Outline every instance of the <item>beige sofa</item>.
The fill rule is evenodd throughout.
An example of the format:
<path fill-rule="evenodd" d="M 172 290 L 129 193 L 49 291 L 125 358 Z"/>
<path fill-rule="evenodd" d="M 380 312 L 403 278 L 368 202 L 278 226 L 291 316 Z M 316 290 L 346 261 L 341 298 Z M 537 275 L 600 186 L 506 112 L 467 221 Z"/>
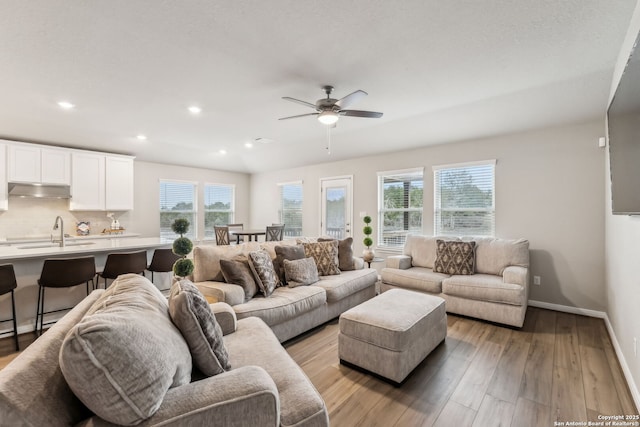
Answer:
<path fill-rule="evenodd" d="M 439 296 L 445 299 L 447 312 L 459 314 L 518 327 L 523 326 L 529 294 L 529 242 L 523 239 L 512 240 L 484 237 L 458 239 L 450 237 L 438 237 L 418 235 L 408 235 L 402 255 L 387 257 L 386 266 L 381 273 L 381 292 L 397 287 Z M 438 239 L 445 240 L 471 240 L 476 242 L 475 263 L 475 275 L 450 275 L 433 272 L 437 254 L 436 243 Z"/>
<path fill-rule="evenodd" d="M 142 426 L 206 426 L 213 425 L 236 426 L 329 426 L 328 414 L 323 399 L 301 369 L 291 358 L 265 323 L 256 317 L 238 320 L 228 304 L 219 303 L 211 305 L 222 331 L 232 370 L 207 378 L 194 377 L 187 347 L 187 359 L 192 381 L 169 389 L 160 398 L 160 405 L 156 412 L 137 425 Z M 110 426 L 114 425 L 94 414 L 76 397 L 65 378 L 59 356 L 68 332 L 86 316 L 92 315 L 94 303 L 107 291 L 95 290 L 40 337 L 5 368 L 0 371 L 0 426 L 60 427 L 73 426 Z M 140 354 L 164 358 L 174 356 L 175 349 L 154 352 L 144 351 L 143 340 L 131 335 L 128 339 L 136 342 L 128 343 L 123 339 L 106 343 L 113 353 L 112 360 L 127 357 L 128 352 L 121 348 L 130 348 L 136 359 L 117 370 L 121 378 L 132 378 L 134 387 L 153 375 L 176 375 L 169 364 L 161 363 L 141 362 Z M 152 328 L 160 339 L 178 333 L 170 321 L 168 303 L 166 309 L 160 311 L 165 320 L 145 326 Z M 129 304 L 139 304 L 140 299 L 149 300 L 141 293 L 154 285 L 138 275 L 133 297 Z M 119 385 L 119 395 L 132 393 L 116 376 L 110 376 L 111 382 Z M 96 368 L 107 369 L 97 359 L 93 359 Z M 135 322 L 152 322 L 146 317 L 138 317 Z M 128 400 L 127 408 L 134 407 L 136 401 Z M 96 389 L 89 387 L 91 393 L 99 393 Z M 76 364 L 74 370 L 85 369 Z M 107 411 L 111 416 L 119 411 Z M 97 305 L 106 304 L 102 299 Z M 94 352 L 97 347 L 88 347 Z"/>
<path fill-rule="evenodd" d="M 339 316 L 343 312 L 375 296 L 375 285 L 377 281 L 377 272 L 373 269 L 365 269 L 363 259 L 353 257 L 355 270 L 343 271 L 338 275 L 320 276 L 318 282 L 312 285 L 290 288 L 285 286 L 276 288 L 273 294 L 268 298 L 258 295 L 245 303 L 245 293 L 240 286 L 224 282 L 220 275 L 220 258 L 229 259 L 262 248 L 268 251 L 274 260 L 276 256 L 275 247 L 279 245 L 296 245 L 297 241 L 292 239 L 278 242 L 250 242 L 238 245 L 220 246 L 204 245 L 195 247 L 193 253 L 195 267 L 193 275 L 194 283 L 204 295 L 212 297 L 233 307 L 238 319 L 242 319 L 255 316 L 260 318 L 270 327 L 281 342 L 283 342 Z"/>

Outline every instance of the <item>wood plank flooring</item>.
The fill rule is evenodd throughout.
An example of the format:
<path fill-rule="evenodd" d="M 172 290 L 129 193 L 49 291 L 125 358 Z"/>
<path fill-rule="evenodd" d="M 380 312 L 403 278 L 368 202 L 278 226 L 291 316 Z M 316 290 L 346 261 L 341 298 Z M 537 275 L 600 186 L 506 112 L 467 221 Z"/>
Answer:
<path fill-rule="evenodd" d="M 328 409 L 332 426 L 396 426 L 400 427 L 413 426 L 553 426 L 556 421 L 597 421 L 598 415 L 638 414 L 603 321 L 598 319 L 529 307 L 524 328 L 514 329 L 449 314 L 447 339 L 420 364 L 401 387 L 395 387 L 377 378 L 339 364 L 337 342 L 338 324 L 335 320 L 285 343 L 285 348 L 307 374 L 324 399 Z M 10 337 L 0 339 L 0 370 L 17 356 Z M 35 338 L 35 334 L 24 334 L 20 336 L 20 348 L 26 348 Z"/>
<path fill-rule="evenodd" d="M 333 321 L 285 344 L 285 348 L 307 374 L 325 400 L 333 426 L 551 426 L 556 422 L 581 421 L 598 421 L 598 415 L 625 415 L 638 414 L 625 381 L 603 321 L 598 319 L 530 307 L 523 328 L 513 329 L 460 316 L 448 314 L 448 334 L 445 343 L 436 348 L 416 369 L 402 386 L 397 388 L 377 378 L 339 364 L 337 352 L 338 323 Z"/>

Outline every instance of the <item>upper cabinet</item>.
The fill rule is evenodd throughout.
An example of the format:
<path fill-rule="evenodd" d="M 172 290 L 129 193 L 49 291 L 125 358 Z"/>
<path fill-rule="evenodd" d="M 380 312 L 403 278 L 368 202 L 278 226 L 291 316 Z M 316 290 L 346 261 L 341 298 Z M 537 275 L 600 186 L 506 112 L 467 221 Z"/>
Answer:
<path fill-rule="evenodd" d="M 69 150 L 48 147 L 31 144 L 8 144 L 7 159 L 7 170 L 8 174 L 7 178 L 9 182 L 67 185 L 71 184 L 70 155 Z"/>
<path fill-rule="evenodd" d="M 133 193 L 134 171 L 134 164 L 132 158 L 124 157 L 113 157 L 107 156 L 105 159 L 106 172 L 105 193 L 105 206 L 107 210 L 132 210 L 134 197 Z"/>
<path fill-rule="evenodd" d="M 124 211 L 133 209 L 133 171 L 134 163 L 132 157 L 122 156 L 113 156 L 89 152 L 72 152 L 72 197 L 70 203 L 70 210 L 99 211 Z"/>
<path fill-rule="evenodd" d="M 8 198 L 7 175 L 7 170 L 4 166 L 6 164 L 6 144 L 0 142 L 0 165 L 4 165 L 0 169 L 0 211 L 7 210 L 8 208 Z"/>

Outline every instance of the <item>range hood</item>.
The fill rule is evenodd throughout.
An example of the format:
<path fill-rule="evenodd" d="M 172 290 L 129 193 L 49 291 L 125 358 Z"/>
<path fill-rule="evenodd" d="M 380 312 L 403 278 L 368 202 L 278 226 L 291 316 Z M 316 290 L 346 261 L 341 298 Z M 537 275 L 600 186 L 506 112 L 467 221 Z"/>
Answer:
<path fill-rule="evenodd" d="M 70 186 L 66 185 L 50 185 L 32 184 L 10 183 L 8 185 L 8 190 L 9 196 L 22 197 L 49 198 L 67 199 L 71 198 Z"/>

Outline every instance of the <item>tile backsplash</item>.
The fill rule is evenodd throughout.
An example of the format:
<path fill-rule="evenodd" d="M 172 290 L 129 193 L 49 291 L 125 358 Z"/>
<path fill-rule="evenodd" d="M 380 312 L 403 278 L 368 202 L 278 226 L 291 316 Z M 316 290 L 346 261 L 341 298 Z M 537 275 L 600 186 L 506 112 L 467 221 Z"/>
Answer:
<path fill-rule="evenodd" d="M 0 211 L 0 239 L 21 238 L 48 238 L 51 234 L 55 219 L 58 215 L 64 219 L 65 233 L 76 236 L 76 223 L 80 221 L 89 221 L 91 226 L 91 235 L 100 234 L 103 229 L 110 228 L 111 219 L 107 217 L 107 212 L 99 211 L 69 211 L 69 200 L 61 199 L 47 199 L 10 197 L 8 211 Z M 114 212 L 114 216 L 120 223 L 126 230 L 129 216 L 128 212 Z"/>

